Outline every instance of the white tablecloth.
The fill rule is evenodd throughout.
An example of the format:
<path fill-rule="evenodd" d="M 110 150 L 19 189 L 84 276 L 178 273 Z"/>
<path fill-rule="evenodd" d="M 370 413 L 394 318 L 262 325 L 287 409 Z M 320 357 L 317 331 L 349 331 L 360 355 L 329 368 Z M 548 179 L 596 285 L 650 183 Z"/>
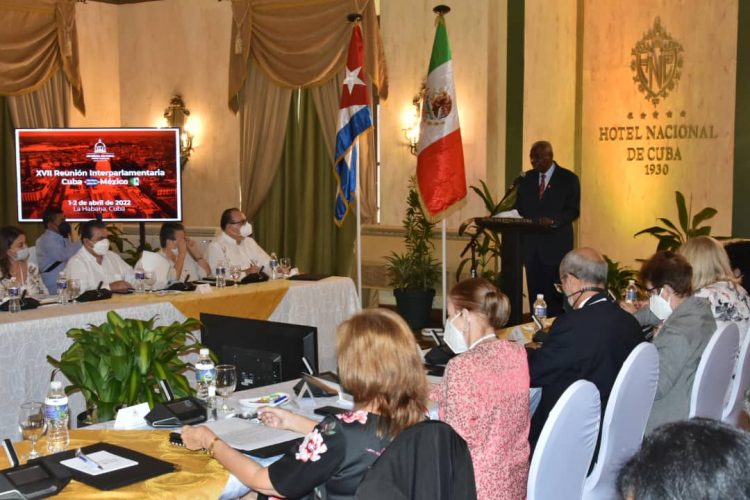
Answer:
<path fill-rule="evenodd" d="M 0 439 L 7 437 L 20 438 L 17 422 L 19 405 L 28 400 L 42 401 L 48 389 L 52 367 L 45 358 L 48 354 L 58 359 L 72 342 L 65 334 L 70 328 L 83 327 L 90 323 L 99 324 L 106 320 L 106 313 L 113 307 L 106 301 L 62 306 L 54 305 L 16 314 L 0 313 L 0 399 L 3 409 L 0 413 Z M 335 327 L 359 309 L 355 286 L 350 279 L 334 277 L 316 282 L 292 282 L 287 293 L 268 320 L 316 326 L 318 330 L 319 370 L 336 370 L 335 353 Z M 160 324 L 182 321 L 186 318 L 167 301 L 115 307 L 121 316 L 142 319 L 158 315 Z M 71 420 L 85 408 L 81 394 L 75 394 L 70 401 Z"/>

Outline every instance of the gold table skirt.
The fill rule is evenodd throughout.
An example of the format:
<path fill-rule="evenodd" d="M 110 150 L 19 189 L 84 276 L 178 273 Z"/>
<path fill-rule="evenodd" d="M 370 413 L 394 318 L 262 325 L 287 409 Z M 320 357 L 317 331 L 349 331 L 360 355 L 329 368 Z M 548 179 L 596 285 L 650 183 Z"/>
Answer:
<path fill-rule="evenodd" d="M 169 431 L 126 431 L 104 430 L 70 430 L 70 448 L 84 447 L 99 442 L 104 442 L 125 447 L 180 466 L 180 470 L 111 491 L 102 491 L 76 481 L 72 480 L 56 498 L 86 499 L 133 499 L 156 498 L 163 500 L 172 499 L 217 499 L 223 490 L 229 476 L 228 471 L 217 461 L 205 454 L 170 445 L 168 441 Z M 27 454 L 30 447 L 29 441 L 23 441 L 15 444 L 20 457 Z M 0 469 L 10 467 L 6 457 L 4 453 L 0 458 Z M 46 451 L 46 439 L 42 438 L 36 446 L 39 451 Z"/>

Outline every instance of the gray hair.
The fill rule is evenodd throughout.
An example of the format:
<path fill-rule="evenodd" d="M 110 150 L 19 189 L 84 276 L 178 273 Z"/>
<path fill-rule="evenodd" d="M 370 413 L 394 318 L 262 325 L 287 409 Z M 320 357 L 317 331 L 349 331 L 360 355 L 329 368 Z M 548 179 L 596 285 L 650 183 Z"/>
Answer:
<path fill-rule="evenodd" d="M 600 286 L 605 286 L 607 281 L 608 267 L 606 262 L 600 254 L 595 250 L 588 248 L 580 248 L 568 252 L 563 259 L 560 265 L 560 275 L 570 274 L 574 276 L 585 283 Z"/>

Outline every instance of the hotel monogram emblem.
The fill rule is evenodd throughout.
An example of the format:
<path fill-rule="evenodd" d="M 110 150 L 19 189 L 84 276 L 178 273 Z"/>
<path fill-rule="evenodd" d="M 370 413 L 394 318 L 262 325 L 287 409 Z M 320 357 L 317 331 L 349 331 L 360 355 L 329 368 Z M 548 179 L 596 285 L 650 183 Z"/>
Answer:
<path fill-rule="evenodd" d="M 666 98 L 675 87 L 680 77 L 683 64 L 683 49 L 680 43 L 673 39 L 662 26 L 658 16 L 654 21 L 654 25 L 635 46 L 631 52 L 632 56 L 631 69 L 634 73 L 633 81 L 637 84 L 639 91 L 645 94 L 645 98 L 656 106 L 662 98 Z"/>

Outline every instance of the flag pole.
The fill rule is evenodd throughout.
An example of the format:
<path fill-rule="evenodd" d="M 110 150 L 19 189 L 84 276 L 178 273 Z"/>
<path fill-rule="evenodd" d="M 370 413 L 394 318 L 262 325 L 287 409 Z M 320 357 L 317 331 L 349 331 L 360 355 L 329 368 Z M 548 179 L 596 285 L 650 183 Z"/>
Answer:
<path fill-rule="evenodd" d="M 443 218 L 442 223 L 441 239 L 442 241 L 441 245 L 442 249 L 442 313 L 441 322 L 444 324 L 447 317 L 447 264 L 446 260 L 447 256 L 447 248 L 446 239 L 447 227 L 446 218 Z"/>
<path fill-rule="evenodd" d="M 356 185 L 356 245 L 357 263 L 357 288 L 360 304 L 360 308 L 363 304 L 362 287 L 362 256 L 361 233 L 361 211 L 360 168 L 360 159 L 359 148 L 357 145 L 356 152 L 357 157 L 355 165 Z"/>

